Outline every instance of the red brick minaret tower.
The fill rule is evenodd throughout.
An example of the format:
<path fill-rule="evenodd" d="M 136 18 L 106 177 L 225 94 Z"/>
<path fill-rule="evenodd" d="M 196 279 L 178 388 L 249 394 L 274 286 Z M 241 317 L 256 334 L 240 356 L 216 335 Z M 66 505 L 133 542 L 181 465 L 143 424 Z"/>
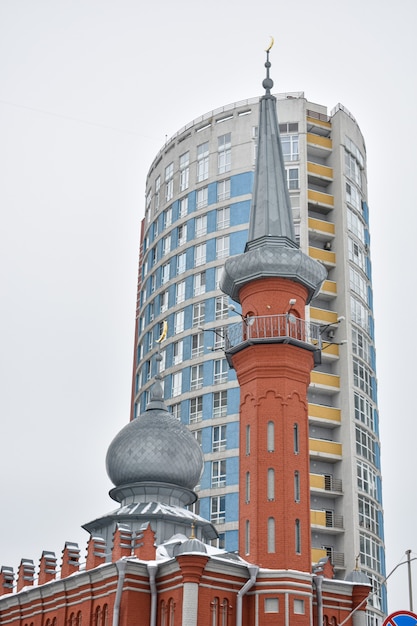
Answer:
<path fill-rule="evenodd" d="M 230 364 L 235 368 L 240 386 L 240 448 L 239 551 L 242 556 L 264 568 L 311 572 L 309 458 L 307 388 L 320 340 L 318 328 L 305 320 L 305 306 L 318 291 L 326 275 L 325 267 L 302 252 L 296 242 L 280 141 L 275 97 L 271 95 L 272 81 L 269 76 L 269 50 L 266 63 L 267 75 L 262 84 L 266 92 L 260 102 L 257 158 L 248 242 L 244 253 L 226 260 L 221 286 L 222 290 L 242 306 L 242 323 L 230 328 L 226 353 Z"/>

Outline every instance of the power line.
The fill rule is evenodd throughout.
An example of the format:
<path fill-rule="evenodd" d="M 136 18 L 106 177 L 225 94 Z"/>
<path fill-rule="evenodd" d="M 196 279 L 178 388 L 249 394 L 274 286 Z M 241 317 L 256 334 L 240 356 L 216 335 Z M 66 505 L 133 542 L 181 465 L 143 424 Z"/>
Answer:
<path fill-rule="evenodd" d="M 156 137 L 143 134 L 133 130 L 120 128 L 104 124 L 97 122 L 93 122 L 72 116 L 57 113 L 44 109 L 30 106 L 6 100 L 0 99 L 0 103 L 9 106 L 20 109 L 22 109 L 41 114 L 78 123 L 107 130 L 111 130 L 123 134 L 127 134 L 150 139 L 159 139 Z"/>

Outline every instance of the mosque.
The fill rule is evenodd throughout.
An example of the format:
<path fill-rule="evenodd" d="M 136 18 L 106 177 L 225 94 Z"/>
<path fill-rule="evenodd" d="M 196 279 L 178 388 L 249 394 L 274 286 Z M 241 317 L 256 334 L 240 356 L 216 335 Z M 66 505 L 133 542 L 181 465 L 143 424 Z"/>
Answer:
<path fill-rule="evenodd" d="M 231 329 L 225 348 L 226 358 L 237 374 L 240 386 L 239 553 L 229 553 L 212 545 L 217 536 L 215 525 L 191 511 L 203 466 L 202 450 L 190 431 L 167 409 L 163 398 L 162 371 L 156 375 L 146 410 L 118 433 L 108 448 L 106 462 L 107 472 L 114 486 L 109 495 L 119 504 L 115 510 L 84 525 L 89 537 L 85 564 L 80 562 L 79 545 L 66 542 L 59 569 L 55 553 L 43 551 L 36 571 L 32 560 L 22 559 L 16 577 L 12 568 L 3 566 L 0 572 L 0 626 L 222 626 L 343 626 L 366 626 L 366 602 L 371 589 L 368 578 L 356 568 L 345 580 L 334 580 L 332 563 L 325 558 L 312 570 L 311 559 L 307 389 L 312 368 L 320 359 L 320 329 L 305 319 L 304 308 L 319 289 L 326 276 L 325 267 L 302 252 L 296 242 L 285 178 L 269 59 L 267 51 L 265 92 L 260 101 L 259 138 L 248 242 L 243 253 L 226 261 L 221 282 L 221 290 L 242 306 L 241 322 Z"/>

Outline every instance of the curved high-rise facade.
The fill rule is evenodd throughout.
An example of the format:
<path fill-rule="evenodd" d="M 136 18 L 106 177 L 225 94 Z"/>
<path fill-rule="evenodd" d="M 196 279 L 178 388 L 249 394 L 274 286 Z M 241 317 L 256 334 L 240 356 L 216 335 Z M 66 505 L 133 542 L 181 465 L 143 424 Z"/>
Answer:
<path fill-rule="evenodd" d="M 200 117 L 175 134 L 159 152 L 151 165 L 146 183 L 146 205 L 141 240 L 132 405 L 132 419 L 145 409 L 157 363 L 151 356 L 161 351 L 166 403 L 177 417 L 188 424 L 203 448 L 205 462 L 199 488 L 199 513 L 216 524 L 220 541 L 229 551 L 238 550 L 239 388 L 234 370 L 230 369 L 224 353 L 227 326 L 239 320 L 239 311 L 218 287 L 225 258 L 244 252 L 247 237 L 256 150 L 259 99 L 253 99 L 229 105 Z M 385 591 L 379 590 L 385 571 L 379 442 L 365 145 L 361 132 L 352 115 L 340 104 L 329 115 L 326 107 L 308 102 L 302 93 L 278 94 L 278 118 L 295 229 L 302 250 L 325 265 L 329 276 L 305 313 L 307 318 L 321 325 L 322 359 L 312 372 L 309 394 L 311 525 L 312 563 L 317 563 L 323 556 L 330 555 L 338 579 L 356 567 L 358 554 L 361 569 L 369 575 L 377 592 L 369 599 L 368 626 L 373 626 L 386 609 Z"/>

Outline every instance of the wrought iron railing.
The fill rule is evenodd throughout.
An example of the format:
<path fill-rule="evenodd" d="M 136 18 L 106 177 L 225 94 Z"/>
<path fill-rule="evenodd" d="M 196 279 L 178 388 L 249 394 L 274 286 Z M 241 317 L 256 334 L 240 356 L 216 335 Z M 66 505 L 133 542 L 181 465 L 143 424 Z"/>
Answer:
<path fill-rule="evenodd" d="M 244 317 L 241 322 L 234 324 L 228 325 L 225 340 L 225 346 L 226 350 L 232 350 L 235 348 L 239 348 L 240 344 L 269 342 L 271 340 L 284 343 L 287 341 L 293 343 L 308 344 L 313 349 L 321 350 L 321 331 L 322 325 L 298 318 L 291 314 L 283 314 L 279 315 Z"/>

